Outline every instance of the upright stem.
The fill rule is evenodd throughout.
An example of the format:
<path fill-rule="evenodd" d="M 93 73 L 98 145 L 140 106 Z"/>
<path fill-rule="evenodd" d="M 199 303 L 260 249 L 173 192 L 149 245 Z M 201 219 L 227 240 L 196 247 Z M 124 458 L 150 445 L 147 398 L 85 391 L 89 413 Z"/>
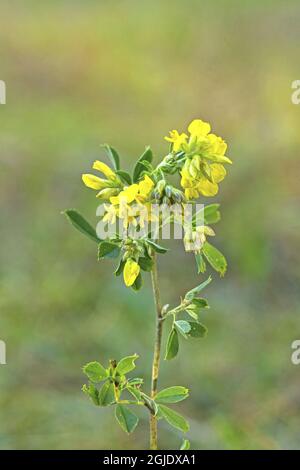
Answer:
<path fill-rule="evenodd" d="M 157 391 L 157 386 L 159 371 L 159 366 L 161 350 L 162 330 L 163 321 L 162 320 L 162 307 L 160 298 L 160 294 L 158 282 L 157 265 L 156 255 L 154 252 L 153 259 L 153 265 L 151 273 L 151 277 L 153 290 L 153 293 L 156 311 L 156 331 L 155 338 L 154 353 L 152 367 L 151 395 L 151 398 L 155 398 Z M 158 447 L 157 422 L 157 419 L 151 412 L 150 417 L 150 450 L 156 450 Z"/>

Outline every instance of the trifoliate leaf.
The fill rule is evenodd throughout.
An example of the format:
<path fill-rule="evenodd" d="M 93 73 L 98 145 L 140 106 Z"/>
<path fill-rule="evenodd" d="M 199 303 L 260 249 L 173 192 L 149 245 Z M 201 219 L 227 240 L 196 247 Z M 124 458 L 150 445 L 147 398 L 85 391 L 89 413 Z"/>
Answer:
<path fill-rule="evenodd" d="M 188 396 L 189 391 L 187 388 L 180 386 L 173 386 L 162 390 L 156 395 L 155 400 L 158 403 L 174 403 L 179 402 L 187 398 Z"/>
<path fill-rule="evenodd" d="M 129 434 L 133 432 L 137 425 L 139 420 L 137 416 L 127 407 L 123 405 L 119 404 L 116 407 L 115 411 L 115 415 L 116 419 L 124 431 Z"/>

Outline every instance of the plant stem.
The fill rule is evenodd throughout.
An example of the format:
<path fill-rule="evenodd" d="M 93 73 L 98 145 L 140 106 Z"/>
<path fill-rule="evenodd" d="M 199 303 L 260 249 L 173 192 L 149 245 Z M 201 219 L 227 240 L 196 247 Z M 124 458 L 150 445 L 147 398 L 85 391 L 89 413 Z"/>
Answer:
<path fill-rule="evenodd" d="M 152 286 L 153 288 L 153 293 L 156 311 L 156 331 L 155 338 L 154 353 L 152 367 L 151 395 L 151 398 L 154 399 L 156 395 L 157 391 L 157 386 L 159 371 L 159 366 L 161 350 L 162 330 L 163 323 L 162 314 L 162 307 L 160 298 L 160 294 L 158 282 L 157 265 L 156 255 L 154 252 L 153 257 L 153 265 L 151 273 Z M 155 451 L 158 447 L 157 422 L 156 416 L 152 412 L 150 415 L 150 449 Z"/>

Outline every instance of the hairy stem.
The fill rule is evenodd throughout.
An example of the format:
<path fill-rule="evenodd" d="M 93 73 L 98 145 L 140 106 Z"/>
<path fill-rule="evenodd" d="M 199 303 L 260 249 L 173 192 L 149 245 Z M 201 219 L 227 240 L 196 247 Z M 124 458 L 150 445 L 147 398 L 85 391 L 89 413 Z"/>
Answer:
<path fill-rule="evenodd" d="M 157 391 L 157 387 L 159 371 L 159 366 L 161 350 L 162 330 L 163 323 L 162 314 L 162 308 L 161 304 L 159 287 L 158 283 L 157 264 L 156 255 L 154 252 L 153 257 L 153 267 L 151 272 L 151 276 L 155 306 L 156 310 L 156 331 L 155 338 L 154 353 L 152 367 L 151 395 L 151 398 L 155 398 Z M 156 416 L 152 412 L 150 415 L 150 449 L 155 451 L 158 447 L 157 422 Z"/>

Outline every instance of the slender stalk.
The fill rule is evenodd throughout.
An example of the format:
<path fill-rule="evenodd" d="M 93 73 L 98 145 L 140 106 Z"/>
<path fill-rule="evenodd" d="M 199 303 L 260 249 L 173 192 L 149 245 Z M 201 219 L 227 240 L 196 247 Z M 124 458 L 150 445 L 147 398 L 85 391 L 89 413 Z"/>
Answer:
<path fill-rule="evenodd" d="M 153 267 L 151 272 L 151 276 L 155 306 L 156 310 L 156 329 L 154 351 L 152 367 L 151 395 L 151 398 L 155 398 L 157 391 L 157 387 L 159 371 L 159 366 L 161 351 L 162 329 L 163 324 L 162 313 L 162 307 L 160 298 L 160 294 L 158 282 L 157 265 L 156 255 L 154 252 L 153 259 Z M 150 450 L 156 450 L 158 447 L 157 419 L 152 412 L 150 415 Z"/>

